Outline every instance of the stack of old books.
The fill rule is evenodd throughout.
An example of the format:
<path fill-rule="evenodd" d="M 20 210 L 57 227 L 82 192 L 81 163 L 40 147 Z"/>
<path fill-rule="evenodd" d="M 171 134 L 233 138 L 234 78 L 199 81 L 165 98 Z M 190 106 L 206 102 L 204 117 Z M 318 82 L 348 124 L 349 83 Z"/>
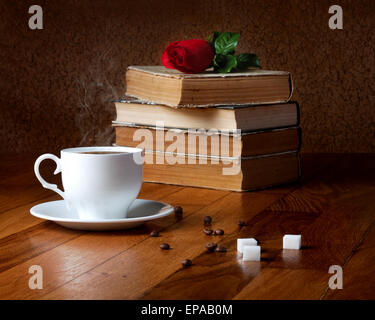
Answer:
<path fill-rule="evenodd" d="M 117 119 L 113 122 L 116 132 L 116 145 L 141 147 L 145 150 L 144 181 L 190 186 L 242 191 L 259 189 L 294 182 L 300 178 L 299 153 L 301 142 L 301 131 L 299 127 L 299 107 L 297 103 L 289 101 L 292 93 L 291 73 L 278 71 L 254 70 L 238 73 L 221 74 L 210 72 L 198 74 L 185 74 L 159 66 L 133 66 L 128 68 L 126 75 L 126 98 L 116 102 Z"/>

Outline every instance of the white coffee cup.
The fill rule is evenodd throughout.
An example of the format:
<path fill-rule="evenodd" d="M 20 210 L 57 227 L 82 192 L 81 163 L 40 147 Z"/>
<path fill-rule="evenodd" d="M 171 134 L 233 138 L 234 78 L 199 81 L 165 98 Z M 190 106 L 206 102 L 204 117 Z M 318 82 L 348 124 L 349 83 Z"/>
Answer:
<path fill-rule="evenodd" d="M 61 159 L 52 154 L 45 154 L 40 156 L 35 162 L 34 169 L 36 176 L 44 188 L 51 189 L 63 197 L 68 209 L 75 212 L 80 219 L 87 220 L 114 219 L 126 218 L 129 207 L 138 195 L 142 184 L 143 165 L 142 164 L 142 149 L 138 148 L 122 147 L 109 147 L 82 147 L 65 149 L 61 151 Z M 46 182 L 41 176 L 39 172 L 39 164 L 46 159 L 51 159 L 55 161 L 57 166 L 54 174 L 62 173 L 62 180 L 64 191 L 60 190 L 57 185 Z"/>

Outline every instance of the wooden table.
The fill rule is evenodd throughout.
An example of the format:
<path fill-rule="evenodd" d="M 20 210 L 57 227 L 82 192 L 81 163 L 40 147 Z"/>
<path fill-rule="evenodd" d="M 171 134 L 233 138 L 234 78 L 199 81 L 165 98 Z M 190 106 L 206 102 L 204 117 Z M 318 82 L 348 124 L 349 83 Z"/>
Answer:
<path fill-rule="evenodd" d="M 375 299 L 375 263 L 375 155 L 313 155 L 302 155 L 303 179 L 299 184 L 257 192 L 241 193 L 144 183 L 139 198 L 159 200 L 184 207 L 184 217 L 179 222 L 173 215 L 133 230 L 113 232 L 88 232 L 74 231 L 30 216 L 29 209 L 35 204 L 58 199 L 57 195 L 42 188 L 34 176 L 32 167 L 35 157 L 19 156 L 0 156 L 0 299 L 348 299 Z M 262 262 L 243 262 L 236 254 L 236 240 L 240 237 L 256 237 L 262 245 Z M 43 290 L 30 290 L 28 284 L 31 275 L 27 271 L 32 264 L 43 267 Z M 340 265 L 343 269 L 343 289 L 331 290 L 328 285 L 330 265 Z M 282 250 L 282 236 L 287 233 L 303 235 L 303 250 Z M 209 237 L 203 233 L 203 218 L 206 214 L 213 217 L 213 228 L 225 229 L 224 236 Z M 204 245 L 212 240 L 228 247 L 228 253 L 207 253 Z M 192 259 L 193 267 L 183 269 L 180 262 L 185 259 Z M 159 244 L 168 242 L 173 249 L 167 251 L 159 250 Z M 153 229 L 159 230 L 162 236 L 154 239 L 149 235 Z M 240 229 L 237 224 L 239 219 L 246 220 L 248 225 Z M 43 170 L 53 170 L 47 166 Z"/>

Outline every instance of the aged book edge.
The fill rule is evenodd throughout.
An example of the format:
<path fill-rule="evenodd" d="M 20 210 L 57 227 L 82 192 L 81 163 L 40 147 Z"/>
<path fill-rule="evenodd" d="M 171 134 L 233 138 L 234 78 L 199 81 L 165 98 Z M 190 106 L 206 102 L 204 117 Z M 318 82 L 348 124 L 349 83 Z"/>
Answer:
<path fill-rule="evenodd" d="M 227 103 L 226 106 L 243 106 L 264 105 L 286 103 L 290 102 L 290 99 L 292 95 L 293 91 L 293 85 L 290 80 L 290 86 L 291 88 L 289 97 L 285 100 L 277 100 L 273 101 L 261 102 L 245 103 L 243 104 L 239 103 L 235 103 L 231 104 Z M 172 108 L 178 109 L 183 108 L 201 108 L 220 107 L 224 105 L 222 104 L 216 104 L 212 103 L 214 104 L 192 104 L 170 105 L 163 105 Z M 146 100 L 139 99 L 139 98 L 133 95 L 129 94 L 127 94 L 128 96 L 146 104 L 160 105 L 158 103 L 154 103 L 150 101 Z M 120 101 L 118 102 L 122 102 L 124 101 Z"/>
<path fill-rule="evenodd" d="M 112 123 L 113 125 L 117 126 L 121 125 L 130 126 L 148 127 L 148 125 L 143 125 L 145 124 L 138 123 L 119 121 L 113 120 Z M 295 104 L 296 106 L 297 118 L 297 123 L 291 127 L 298 127 L 300 124 L 300 107 L 298 102 L 296 101 L 287 101 L 289 102 L 285 102 L 285 104 Z M 249 131 L 245 130 L 242 131 L 244 132 L 252 132 L 254 133 L 268 131 L 266 130 L 283 129 L 289 128 L 292 126 L 280 126 L 282 127 L 278 127 L 266 129 L 262 128 L 254 130 Z M 240 105 L 236 104 L 236 106 L 240 106 L 237 108 L 243 108 L 247 106 L 252 108 L 261 107 L 267 105 L 271 105 L 280 104 L 282 103 L 269 103 L 265 104 L 257 104 L 251 105 L 247 104 L 245 105 Z M 118 101 L 113 101 L 114 103 L 118 102 L 122 103 L 126 103 L 145 104 L 138 100 L 136 102 L 127 100 L 120 100 Z M 178 128 L 166 126 L 164 128 L 168 129 L 169 130 L 171 129 L 186 130 L 186 128 Z M 226 108 L 224 107 L 228 105 L 220 105 L 225 109 L 237 109 L 235 108 Z M 159 104 L 153 104 L 151 105 L 159 106 Z M 168 107 L 170 106 L 162 105 L 161 106 Z M 215 106 L 216 109 L 219 106 Z"/>
<path fill-rule="evenodd" d="M 293 83 L 292 76 L 291 72 L 283 71 L 278 71 L 258 69 L 249 70 L 249 72 L 243 72 L 229 73 L 225 74 L 215 73 L 211 71 L 206 71 L 202 73 L 196 74 L 185 74 L 180 72 L 176 70 L 163 68 L 163 72 L 157 71 L 152 71 L 152 69 L 159 69 L 163 66 L 128 66 L 127 70 L 133 70 L 150 74 L 157 76 L 179 79 L 188 79 L 211 78 L 225 78 L 248 77 L 259 76 L 288 75 L 289 81 L 290 92 L 289 96 L 286 100 L 278 101 L 261 102 L 247 103 L 242 105 L 264 104 L 269 104 L 287 102 L 291 99 L 294 89 Z M 185 105 L 169 106 L 173 108 L 199 108 L 219 106 L 223 104 L 189 104 Z M 129 97 L 136 98 L 138 99 L 135 95 L 128 94 Z M 148 103 L 148 101 L 139 99 L 145 102 L 143 103 Z M 236 103 L 236 105 L 241 105 L 241 104 Z"/>
<path fill-rule="evenodd" d="M 269 185 L 257 188 L 246 189 L 218 188 L 213 187 L 209 186 L 199 186 L 183 185 L 179 184 L 167 183 L 145 179 L 144 182 L 153 183 L 184 186 L 197 188 L 201 188 L 218 190 L 222 190 L 229 191 L 227 190 L 238 192 L 247 192 L 258 191 L 290 185 L 300 182 L 302 174 L 302 172 L 300 155 L 298 152 L 297 156 L 298 162 L 298 176 L 297 178 L 290 181 L 287 181 L 283 183 Z"/>
<path fill-rule="evenodd" d="M 294 127 L 280 128 L 272 129 L 260 131 L 242 132 L 240 134 L 236 133 L 226 132 L 223 133 L 213 132 L 212 135 L 226 135 L 235 139 L 241 139 L 242 136 L 259 134 L 271 132 L 283 131 L 293 129 L 297 129 L 298 140 L 298 144 L 297 149 L 282 151 L 285 152 L 300 152 L 302 145 L 302 131 L 300 127 L 292 126 Z M 112 127 L 126 127 L 143 129 L 160 130 L 166 131 L 169 130 L 181 134 L 187 134 L 189 131 L 185 129 L 172 128 L 172 129 L 152 127 L 148 126 L 134 125 L 133 124 L 121 123 L 118 124 L 114 123 Z M 200 154 L 185 154 L 173 152 L 168 152 L 168 154 L 181 155 L 186 155 L 198 157 L 205 155 Z M 147 152 L 153 151 L 155 150 L 143 149 Z M 265 154 L 259 154 L 252 157 L 262 156 Z M 113 143 L 113 146 L 119 146 L 115 143 Z M 267 155 L 272 155 L 277 153 L 271 153 Z M 156 150 L 154 152 L 162 152 Z"/>
<path fill-rule="evenodd" d="M 260 155 L 252 156 L 230 157 L 228 156 L 211 156 L 195 154 L 180 153 L 168 152 L 164 152 L 155 150 L 151 151 L 148 150 L 144 152 L 147 154 L 159 154 L 174 155 L 178 156 L 191 157 L 207 159 L 207 160 L 212 159 L 227 161 L 235 161 L 239 159 L 244 160 L 251 160 L 255 159 L 273 157 L 282 155 L 293 154 L 297 154 L 299 150 L 293 150 L 280 152 L 269 154 Z"/>
<path fill-rule="evenodd" d="M 297 101 L 291 100 L 289 99 L 285 101 L 268 102 L 262 103 L 250 103 L 238 104 L 240 103 L 228 104 L 229 103 L 223 104 L 199 105 L 198 107 L 203 109 L 204 108 L 209 108 L 232 109 L 238 109 L 242 108 L 269 105 L 292 103 L 298 104 Z M 193 109 L 197 108 L 197 105 L 183 105 L 173 106 L 157 103 L 150 101 L 141 99 L 134 96 L 127 95 L 123 98 L 117 99 L 110 101 L 113 103 L 130 103 L 134 104 L 147 105 L 162 106 L 171 108 L 176 109 Z"/>
<path fill-rule="evenodd" d="M 210 160 L 210 159 L 221 160 L 225 162 L 234 161 L 238 161 L 239 159 L 244 160 L 250 160 L 254 159 L 272 157 L 276 156 L 296 153 L 296 155 L 299 151 L 299 149 L 295 150 L 290 150 L 281 152 L 266 154 L 251 156 L 229 157 L 231 156 L 212 156 L 197 154 L 182 153 L 153 150 L 144 150 L 145 154 L 161 154 L 188 157 L 193 157 L 198 159 L 201 158 L 205 159 Z M 112 146 L 119 146 L 115 143 L 113 143 Z"/>
<path fill-rule="evenodd" d="M 250 69 L 246 72 L 217 73 L 213 72 L 212 68 L 205 71 L 201 73 L 195 74 L 190 74 L 182 73 L 176 70 L 172 69 L 168 69 L 162 66 L 128 66 L 126 70 L 132 70 L 146 73 L 151 74 L 157 76 L 180 79 L 189 79 L 212 78 L 231 78 L 242 77 L 263 76 L 286 75 L 291 74 L 291 72 L 285 71 L 274 70 L 258 69 Z"/>
<path fill-rule="evenodd" d="M 249 189 L 245 189 L 241 190 L 242 189 L 221 188 L 217 188 L 210 186 L 200 186 L 186 185 L 170 183 L 166 183 L 152 180 L 144 180 L 145 183 L 152 183 L 163 184 L 180 186 L 192 188 L 209 189 L 226 191 L 241 192 L 248 192 L 259 191 L 274 188 L 291 185 L 296 183 L 300 181 L 301 177 L 300 176 L 296 178 L 298 179 L 294 179 L 290 181 L 279 184 L 275 184 L 262 187 Z M 300 170 L 300 165 L 299 168 Z"/>
<path fill-rule="evenodd" d="M 238 139 L 240 136 L 264 133 L 278 131 L 282 131 L 292 129 L 297 129 L 300 133 L 301 129 L 298 125 L 294 125 L 296 126 L 283 127 L 249 131 L 243 130 L 241 132 L 237 132 L 240 130 L 234 130 L 219 132 L 212 132 L 211 135 L 225 135 L 232 136 Z M 184 128 L 166 127 L 159 127 L 134 123 L 131 123 L 119 121 L 112 121 L 112 127 L 126 127 L 144 129 L 170 131 L 178 133 L 189 133 L 189 129 Z M 200 132 L 192 132 L 198 134 Z M 197 130 L 196 128 L 191 130 Z"/>

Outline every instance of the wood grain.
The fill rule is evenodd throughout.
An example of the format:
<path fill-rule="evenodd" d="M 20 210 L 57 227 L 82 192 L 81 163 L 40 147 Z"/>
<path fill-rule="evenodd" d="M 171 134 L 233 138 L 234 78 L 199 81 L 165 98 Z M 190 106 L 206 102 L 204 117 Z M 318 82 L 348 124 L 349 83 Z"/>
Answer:
<path fill-rule="evenodd" d="M 25 205 L 29 203 L 40 199 L 44 199 L 51 196 L 55 194 L 55 193 L 49 190 L 44 189 L 36 179 L 34 173 L 26 173 L 19 176 L 15 176 L 10 179 L 6 179 L 0 183 L 0 214 L 16 207 Z"/>
<path fill-rule="evenodd" d="M 180 221 L 172 215 L 133 230 L 112 232 L 83 232 L 70 230 L 33 217 L 29 213 L 30 207 L 40 202 L 58 199 L 57 195 L 46 193 L 29 171 L 34 160 L 5 158 L 0 158 L 0 299 L 222 299 L 374 299 L 373 263 L 375 248 L 375 213 L 374 155 L 302 155 L 303 177 L 300 184 L 256 192 L 239 194 L 223 191 L 144 183 L 139 198 L 159 200 L 184 207 L 184 218 Z M 243 262 L 236 250 L 236 240 L 240 237 L 256 237 L 262 247 L 262 262 Z M 332 291 L 328 287 L 328 267 L 333 264 L 342 265 L 344 272 L 344 289 Z M 44 290 L 29 290 L 28 285 L 29 276 L 28 269 L 33 264 L 43 266 Z M 303 250 L 282 250 L 282 236 L 287 233 L 302 234 Z M 226 231 L 223 236 L 208 236 L 203 233 L 203 218 L 206 214 L 213 217 L 212 229 L 221 228 Z M 206 253 L 205 244 L 212 241 L 228 247 L 227 253 Z M 181 260 L 193 259 L 193 266 L 182 269 Z M 169 242 L 172 250 L 162 251 L 158 245 L 163 242 Z M 161 238 L 151 238 L 149 234 L 151 230 L 160 230 Z M 247 221 L 247 226 L 239 228 L 236 222 L 240 219 Z M 46 179 L 52 172 L 46 163 Z"/>
<path fill-rule="evenodd" d="M 29 212 L 32 207 L 42 202 L 61 200 L 61 196 L 56 195 L 45 198 L 44 197 L 37 201 L 29 203 L 25 205 L 17 206 L 13 209 L 9 209 L 1 214 L 0 215 L 0 238 L 2 238 L 30 227 L 43 222 L 43 220 L 33 217 Z M 148 183 L 144 183 L 140 192 L 139 197 L 140 198 L 159 199 L 167 195 L 178 191 L 183 189 L 181 187 L 161 185 L 157 187 L 153 184 Z M 36 194 L 32 194 L 31 197 L 39 198 Z M 38 186 L 39 189 L 44 189 L 40 186 Z M 29 189 L 28 191 L 29 195 L 31 192 Z M 9 207 L 13 207 L 13 205 L 8 205 Z"/>
<path fill-rule="evenodd" d="M 55 193 L 49 190 L 42 188 L 34 173 L 33 166 L 36 156 L 24 155 L 11 157 L 7 156 L 2 156 L 0 162 L 0 214 L 6 211 L 35 201 L 39 199 L 44 199 L 53 195 L 55 195 Z M 55 167 L 53 161 L 44 161 L 39 168 L 41 173 L 49 182 L 60 184 L 60 177 L 52 175 Z"/>
<path fill-rule="evenodd" d="M 263 268 L 267 267 L 280 253 L 282 245 L 282 236 L 286 233 L 299 233 L 318 217 L 314 214 L 298 213 L 277 213 L 264 210 L 246 220 L 248 225 L 240 229 L 238 228 L 221 240 L 220 244 L 225 246 L 228 250 L 226 254 L 220 253 L 214 253 L 212 254 L 204 252 L 199 256 L 193 260 L 194 266 L 191 271 L 183 269 L 179 270 L 156 286 L 143 297 L 145 299 L 164 299 L 172 296 L 176 299 L 231 299 L 241 291 L 241 289 L 247 285 L 251 279 L 256 278 Z M 256 262 L 243 262 L 240 255 L 237 254 L 237 238 L 248 238 L 253 237 L 257 239 L 261 245 L 262 251 L 261 255 L 262 259 L 260 263 Z M 207 290 L 202 290 L 202 288 L 207 288 Z M 218 288 L 213 291 L 212 288 Z"/>
<path fill-rule="evenodd" d="M 372 224 L 364 238 L 358 249 L 355 250 L 353 255 L 348 262 L 346 266 L 343 266 L 343 289 L 338 289 L 332 290 L 327 287 L 327 293 L 324 297 L 324 299 L 348 299 L 352 300 L 367 299 L 375 300 L 375 285 L 374 272 L 375 250 L 375 224 Z"/>
<path fill-rule="evenodd" d="M 155 229 L 161 231 L 165 228 L 178 222 L 173 215 L 150 223 L 148 223 L 143 227 L 132 230 L 113 232 L 93 232 L 85 233 L 61 245 L 22 263 L 0 274 L 0 298 L 6 297 L 14 299 L 35 299 L 40 298 L 55 289 L 67 282 L 71 281 L 117 255 L 125 251 L 148 238 L 151 231 Z M 188 198 L 192 190 L 188 188 L 184 189 L 179 187 L 169 187 L 162 185 L 160 190 L 165 192 L 153 195 L 153 199 L 158 199 L 174 205 L 182 205 L 184 209 L 184 216 L 187 217 L 199 208 L 225 195 L 225 192 L 217 192 L 210 190 L 203 190 L 193 198 Z M 24 290 L 30 276 L 25 270 L 30 266 L 36 264 L 42 266 L 45 274 L 44 281 L 44 288 L 42 291 L 34 290 Z M 148 189 L 160 185 L 145 184 L 141 194 L 146 194 Z M 18 279 L 13 282 L 9 283 L 9 279 Z M 103 272 L 102 277 L 108 273 Z M 172 193 L 166 192 L 168 189 Z"/>
<path fill-rule="evenodd" d="M 93 268 L 102 262 L 116 255 L 143 240 L 149 233 L 149 229 L 145 227 L 141 227 L 127 232 L 117 232 L 99 233 L 93 232 L 76 237 L 55 247 L 14 266 L 4 272 L 0 273 L 0 299 L 37 299 L 67 282 L 72 280 Z M 30 276 L 27 271 L 31 265 L 40 265 L 43 269 L 43 290 L 28 290 L 28 280 Z"/>
<path fill-rule="evenodd" d="M 268 268 L 264 270 L 234 297 L 235 300 L 244 300 L 248 299 L 255 300 L 295 300 L 293 299 L 304 300 L 319 299 L 326 288 L 330 274 L 319 270 L 291 269 Z"/>
<path fill-rule="evenodd" d="M 262 248 L 262 263 L 245 263 L 246 267 L 253 268 L 252 274 L 257 272 L 253 270 L 268 267 L 294 269 L 310 268 L 314 271 L 304 270 L 303 273 L 310 273 L 319 275 L 316 285 L 323 290 L 316 290 L 314 297 L 319 298 L 327 284 L 326 277 L 321 276 L 328 272 L 329 265 L 338 264 L 343 264 L 350 255 L 352 249 L 358 242 L 374 219 L 373 214 L 375 207 L 372 200 L 375 196 L 375 188 L 367 185 L 366 181 L 371 181 L 373 175 L 364 170 L 365 166 L 357 170 L 353 170 L 345 176 L 340 169 L 323 178 L 315 179 L 270 205 L 267 209 L 252 218 L 247 224 L 232 240 L 228 239 L 225 244 L 234 251 L 237 237 L 255 237 L 260 241 Z M 145 299 L 161 299 L 171 297 L 178 299 L 230 299 L 255 276 L 244 276 L 238 272 L 238 264 L 242 262 L 237 259 L 235 253 L 228 253 L 229 259 L 220 262 L 205 254 L 194 261 L 198 266 L 192 271 L 179 271 L 160 283 L 144 296 Z M 282 238 L 283 234 L 303 234 L 303 250 L 282 250 Z M 219 290 L 200 290 L 207 287 L 221 288 Z M 287 208 L 279 204 L 288 203 Z M 262 278 L 261 273 L 254 278 Z M 200 279 L 198 284 L 194 279 Z"/>
<path fill-rule="evenodd" d="M 349 190 L 343 193 L 334 200 L 307 229 L 302 232 L 302 242 L 305 250 L 301 250 L 296 257 L 287 257 L 280 255 L 271 263 L 271 267 L 306 268 L 328 270 L 329 266 L 334 265 L 343 265 L 351 254 L 353 249 L 362 239 L 367 229 L 374 221 L 375 203 L 371 200 L 375 198 L 375 187 L 358 188 L 354 190 Z"/>
<path fill-rule="evenodd" d="M 71 282 L 61 287 L 55 291 L 43 297 L 50 299 L 62 298 L 87 299 L 134 299 L 142 296 L 144 292 L 175 272 L 181 269 L 181 260 L 186 259 L 193 259 L 205 251 L 205 244 L 210 241 L 218 240 L 210 238 L 203 233 L 203 217 L 211 214 L 215 228 L 223 228 L 229 234 L 238 229 L 237 220 L 249 218 L 277 199 L 279 195 L 262 195 L 250 194 L 246 195 L 231 193 L 216 201 L 168 228 L 163 231 L 162 238 L 149 238 Z M 166 251 L 159 250 L 159 243 L 168 242 L 173 249 Z M 187 201 L 192 201 L 191 197 Z"/>
<path fill-rule="evenodd" d="M 291 192 L 300 188 L 304 185 L 323 172 L 326 172 L 327 168 L 333 165 L 337 159 L 337 155 L 333 154 L 301 154 L 301 177 L 299 182 L 283 186 L 267 189 L 260 191 L 263 193 L 278 193 L 287 194 Z"/>
<path fill-rule="evenodd" d="M 70 230 L 59 226 L 51 222 L 44 222 L 29 228 L 20 233 L 12 234 L 0 240 L 0 273 L 33 257 L 38 255 L 67 241 L 75 238 L 84 232 Z"/>
<path fill-rule="evenodd" d="M 30 203 L 26 205 L 20 206 L 0 214 L 0 239 L 21 231 L 41 223 L 44 221 L 35 217 L 30 214 L 30 209 L 41 202 L 39 199 L 38 201 Z M 57 195 L 43 199 L 43 201 L 51 201 L 58 200 L 61 198 Z"/>
<path fill-rule="evenodd" d="M 345 157 L 345 161 L 340 161 L 341 155 L 336 157 L 336 164 L 332 158 L 331 154 L 324 162 L 317 157 L 318 162 L 313 164 L 309 161 L 303 161 L 302 172 L 304 172 L 302 180 L 303 184 L 294 192 L 292 192 L 278 202 L 272 205 L 269 209 L 275 211 L 284 211 L 313 212 L 320 213 L 324 207 L 337 200 L 337 197 L 345 193 L 355 192 L 359 188 L 375 185 L 373 183 L 375 176 L 374 170 L 375 157 L 372 155 L 349 155 Z M 311 178 L 311 172 L 315 172 L 313 180 Z M 315 168 L 310 167 L 314 165 Z"/>

